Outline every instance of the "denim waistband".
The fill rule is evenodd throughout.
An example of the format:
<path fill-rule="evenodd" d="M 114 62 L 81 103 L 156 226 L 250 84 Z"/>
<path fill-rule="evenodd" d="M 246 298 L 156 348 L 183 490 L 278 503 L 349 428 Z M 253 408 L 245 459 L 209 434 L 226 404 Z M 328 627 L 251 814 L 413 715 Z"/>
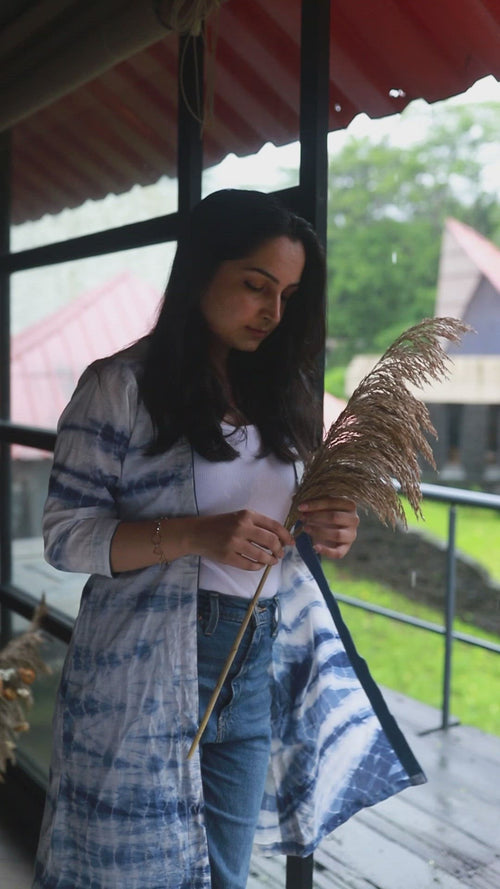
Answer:
<path fill-rule="evenodd" d="M 207 609 L 215 625 L 219 619 L 230 620 L 240 624 L 243 620 L 250 606 L 250 600 L 237 596 L 224 594 L 217 591 L 198 589 L 198 607 Z M 251 622 L 254 627 L 271 623 L 274 636 L 279 625 L 279 599 L 277 595 L 269 599 L 259 599 L 254 607 Z"/>

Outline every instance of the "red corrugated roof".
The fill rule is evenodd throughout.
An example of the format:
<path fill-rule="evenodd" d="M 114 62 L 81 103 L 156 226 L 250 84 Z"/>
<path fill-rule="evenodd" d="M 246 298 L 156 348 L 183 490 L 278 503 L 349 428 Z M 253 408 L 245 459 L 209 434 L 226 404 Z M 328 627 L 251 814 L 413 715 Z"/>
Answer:
<path fill-rule="evenodd" d="M 12 338 L 11 387 L 12 422 L 54 430 L 59 417 L 74 389 L 77 380 L 87 365 L 97 358 L 108 355 L 129 344 L 152 327 L 161 294 L 128 272 L 118 276 L 102 286 L 85 293 L 60 310 L 26 329 Z M 14 445 L 14 456 L 33 459 L 35 451 Z"/>
<path fill-rule="evenodd" d="M 95 359 L 109 355 L 133 342 L 149 330 L 154 322 L 161 294 L 127 271 L 98 288 L 85 293 L 60 310 L 27 328 L 12 338 L 11 388 L 12 422 L 47 429 L 55 429 L 60 415 L 70 398 L 79 377 L 85 368 Z M 346 403 L 326 393 L 324 409 L 325 427 L 329 427 Z M 44 453 L 14 444 L 13 455 L 16 459 L 38 459 Z"/>
<path fill-rule="evenodd" d="M 81 204 L 84 200 L 127 191 L 135 184 L 148 185 L 176 171 L 176 92 L 177 40 L 172 34 L 14 127 L 13 174 L 13 219 L 17 223 Z M 400 111 L 415 98 L 422 97 L 432 102 L 461 92 L 488 73 L 500 78 L 500 0 L 376 0 L 332 0 L 330 88 L 330 130 L 344 128 L 359 111 L 376 118 Z M 205 135 L 205 166 L 211 166 L 231 152 L 244 156 L 255 152 L 265 143 L 286 144 L 298 137 L 300 14 L 299 0 L 230 0 L 222 5 L 217 28 L 215 118 Z"/>
<path fill-rule="evenodd" d="M 450 218 L 446 222 L 446 227 L 452 234 L 460 246 L 482 274 L 487 278 L 500 293 L 500 248 L 469 226 L 455 219 Z"/>

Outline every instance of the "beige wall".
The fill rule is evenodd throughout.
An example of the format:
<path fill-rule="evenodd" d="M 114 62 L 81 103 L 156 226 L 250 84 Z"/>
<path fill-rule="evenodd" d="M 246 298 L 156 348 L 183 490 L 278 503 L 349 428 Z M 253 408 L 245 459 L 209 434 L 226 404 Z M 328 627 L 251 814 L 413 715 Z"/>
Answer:
<path fill-rule="evenodd" d="M 420 389 L 416 388 L 412 392 L 427 403 L 492 404 L 500 404 L 500 356 L 482 356 L 468 355 L 454 358 L 450 363 L 449 378 L 441 382 L 435 382 Z M 346 395 L 350 396 L 361 379 L 371 370 L 379 357 L 372 355 L 361 355 L 354 358 L 349 365 L 346 374 Z"/>

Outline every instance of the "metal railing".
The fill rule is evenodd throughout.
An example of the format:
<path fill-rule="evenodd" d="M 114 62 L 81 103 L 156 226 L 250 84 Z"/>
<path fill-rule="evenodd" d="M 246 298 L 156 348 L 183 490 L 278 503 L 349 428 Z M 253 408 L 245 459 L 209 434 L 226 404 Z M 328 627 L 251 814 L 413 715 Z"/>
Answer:
<path fill-rule="evenodd" d="M 456 631 L 453 627 L 455 616 L 456 590 L 456 565 L 457 557 L 456 538 L 457 506 L 466 506 L 500 511 L 500 495 L 423 483 L 420 488 L 425 499 L 449 504 L 448 535 L 446 553 L 444 620 L 441 625 L 364 601 L 360 599 L 336 593 L 337 601 L 428 631 L 445 636 L 441 710 L 441 729 L 447 729 L 450 725 L 450 706 L 452 671 L 452 660 L 453 644 L 455 640 L 496 653 L 500 653 L 500 644 Z"/>
<path fill-rule="evenodd" d="M 424 499 L 447 503 L 449 507 L 448 537 L 446 555 L 444 622 L 440 625 L 336 592 L 336 597 L 339 601 L 381 616 L 441 635 L 445 640 L 442 690 L 441 729 L 447 729 L 450 724 L 450 704 L 453 643 L 459 641 L 500 654 L 499 644 L 454 630 L 456 587 L 456 538 L 457 506 L 464 506 L 500 510 L 500 495 L 482 493 L 431 484 L 421 484 Z M 53 450 L 55 434 L 47 430 L 36 430 L 10 424 L 0 420 L 0 438 L 9 443 L 20 442 L 28 446 Z M 286 889 L 311 889 L 313 882 L 313 855 L 301 860 L 291 855 L 287 858 L 286 875 Z M 26 617 L 30 615 L 33 604 L 32 597 L 8 583 L 2 582 L 0 586 L 0 602 L 5 613 L 11 610 Z M 51 634 L 65 642 L 69 642 L 72 620 L 54 609 L 50 609 L 49 622 L 46 628 Z"/>

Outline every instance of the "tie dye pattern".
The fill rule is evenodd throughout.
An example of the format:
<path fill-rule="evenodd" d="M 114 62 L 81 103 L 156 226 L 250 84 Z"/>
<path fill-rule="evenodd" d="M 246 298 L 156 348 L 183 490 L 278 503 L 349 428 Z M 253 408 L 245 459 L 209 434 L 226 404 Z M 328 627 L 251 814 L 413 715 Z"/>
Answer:
<path fill-rule="evenodd" d="M 192 555 L 169 564 L 113 576 L 109 560 L 110 543 L 119 520 L 197 514 L 191 447 L 182 439 L 166 454 L 144 458 L 144 449 L 153 434 L 148 415 L 138 401 L 136 377 L 141 344 L 86 370 L 60 422 L 44 522 L 47 559 L 58 569 L 92 574 L 83 591 L 80 609 L 66 659 L 54 719 L 54 745 L 46 808 L 41 833 L 33 889 L 149 889 L 210 889 L 199 758 L 185 759 L 197 727 L 196 618 L 198 559 Z M 273 748 L 256 841 L 267 852 L 308 855 L 323 837 L 358 810 L 425 779 L 341 626 L 339 633 L 321 587 L 319 569 L 305 546 L 291 549 L 284 558 L 280 626 L 273 652 Z"/>

